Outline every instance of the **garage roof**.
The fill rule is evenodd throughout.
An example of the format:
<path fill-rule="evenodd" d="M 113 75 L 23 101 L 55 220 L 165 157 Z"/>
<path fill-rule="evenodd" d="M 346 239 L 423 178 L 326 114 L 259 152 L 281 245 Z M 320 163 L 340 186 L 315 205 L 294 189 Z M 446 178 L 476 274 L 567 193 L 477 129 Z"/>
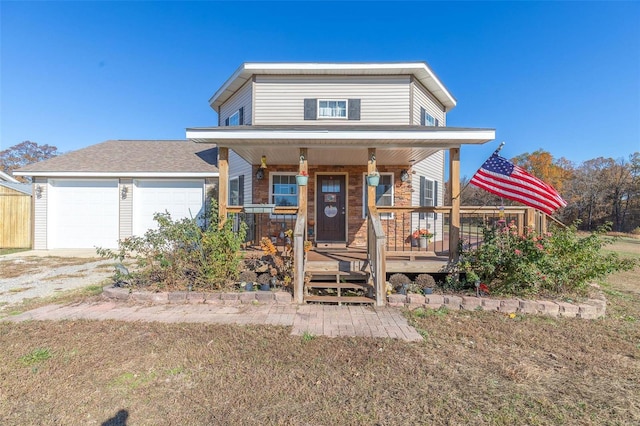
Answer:
<path fill-rule="evenodd" d="M 205 145 L 186 140 L 110 140 L 40 162 L 26 166 L 15 171 L 14 175 L 39 176 L 83 176 L 90 177 L 103 176 L 126 177 L 214 177 L 218 175 L 217 160 L 217 148 L 213 145 Z"/>

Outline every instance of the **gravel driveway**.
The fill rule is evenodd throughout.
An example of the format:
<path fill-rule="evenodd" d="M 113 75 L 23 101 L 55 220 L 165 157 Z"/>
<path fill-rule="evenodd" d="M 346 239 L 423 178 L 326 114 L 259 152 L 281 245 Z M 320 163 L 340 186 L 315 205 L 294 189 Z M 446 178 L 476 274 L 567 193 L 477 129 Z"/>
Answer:
<path fill-rule="evenodd" d="M 0 256 L 0 309 L 17 304 L 26 299 L 51 296 L 61 292 L 103 283 L 105 279 L 113 275 L 113 260 L 96 258 L 95 250 L 75 251 L 30 251 Z"/>

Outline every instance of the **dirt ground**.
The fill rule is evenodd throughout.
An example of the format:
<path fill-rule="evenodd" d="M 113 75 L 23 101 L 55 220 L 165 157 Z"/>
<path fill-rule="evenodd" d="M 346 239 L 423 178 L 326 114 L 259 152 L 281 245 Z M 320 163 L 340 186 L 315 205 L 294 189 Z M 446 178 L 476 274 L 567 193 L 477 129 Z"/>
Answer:
<path fill-rule="evenodd" d="M 193 424 L 293 425 L 360 424 L 400 425 L 413 424 L 460 425 L 567 425 L 640 424 L 640 270 L 611 276 L 602 286 L 608 300 L 607 317 L 599 320 L 562 319 L 483 312 L 431 310 L 406 313 L 425 339 L 420 343 L 408 343 L 390 339 L 328 338 L 310 335 L 290 336 L 288 329 L 275 327 L 186 324 L 132 323 L 113 321 L 81 321 L 0 323 L 0 424 L 84 425 L 103 424 L 158 425 Z M 623 241 L 613 248 L 630 256 L 640 256 L 639 244 Z"/>

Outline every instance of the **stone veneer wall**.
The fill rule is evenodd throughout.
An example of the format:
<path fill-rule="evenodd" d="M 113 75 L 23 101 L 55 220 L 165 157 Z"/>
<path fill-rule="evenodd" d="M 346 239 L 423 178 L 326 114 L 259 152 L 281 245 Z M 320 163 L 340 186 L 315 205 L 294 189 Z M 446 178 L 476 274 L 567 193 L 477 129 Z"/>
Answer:
<path fill-rule="evenodd" d="M 316 193 L 316 173 L 346 175 L 347 179 L 347 201 L 346 206 L 348 214 L 347 231 L 347 246 L 362 247 L 366 246 L 367 221 L 363 217 L 363 177 L 367 170 L 367 166 L 309 166 L 307 219 L 312 221 L 316 219 L 315 203 Z M 387 239 L 391 247 L 410 246 L 410 214 L 396 216 L 394 226 L 386 226 L 391 224 L 384 220 L 383 224 Z M 411 206 L 411 195 L 412 191 L 411 182 L 401 182 L 400 177 L 401 169 L 410 167 L 390 166 L 392 167 L 378 166 L 379 173 L 394 173 L 394 206 Z M 280 172 L 297 172 L 297 167 L 289 166 L 269 166 L 266 171 L 264 179 L 260 181 L 254 180 L 253 189 L 253 202 L 257 204 L 269 203 L 269 173 Z M 266 221 L 261 228 L 266 229 L 267 215 L 262 215 L 261 220 Z M 258 166 L 253 166 L 252 176 L 254 176 Z"/>

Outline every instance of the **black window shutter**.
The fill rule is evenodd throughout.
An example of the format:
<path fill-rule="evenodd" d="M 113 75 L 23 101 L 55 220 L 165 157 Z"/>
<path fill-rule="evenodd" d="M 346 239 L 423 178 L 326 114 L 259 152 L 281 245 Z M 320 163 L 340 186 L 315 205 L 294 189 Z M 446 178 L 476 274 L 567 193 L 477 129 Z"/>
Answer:
<path fill-rule="evenodd" d="M 241 107 L 239 110 L 239 125 L 244 125 L 244 107 Z"/>
<path fill-rule="evenodd" d="M 433 200 L 432 204 L 434 207 L 437 206 L 438 198 L 438 181 L 433 181 Z M 435 216 L 435 213 L 433 213 L 429 216 L 432 218 L 436 217 Z"/>
<path fill-rule="evenodd" d="M 238 178 L 239 192 L 239 205 L 244 205 L 244 175 L 240 175 Z"/>
<path fill-rule="evenodd" d="M 304 119 L 307 120 L 316 120 L 317 118 L 317 99 L 304 99 Z"/>
<path fill-rule="evenodd" d="M 229 118 L 228 116 L 225 120 L 225 126 L 229 126 Z"/>
<path fill-rule="evenodd" d="M 349 99 L 348 102 L 348 120 L 360 120 L 360 108 L 361 100 L 359 99 Z"/>
<path fill-rule="evenodd" d="M 425 126 L 426 122 L 426 111 L 425 109 L 421 107 L 420 110 L 420 124 L 421 126 Z"/>
<path fill-rule="evenodd" d="M 424 176 L 420 176 L 419 198 L 419 205 L 422 207 L 426 206 L 425 205 L 425 200 L 426 184 L 426 180 Z M 419 215 L 419 219 L 425 219 L 426 217 L 425 213 L 420 213 Z"/>
<path fill-rule="evenodd" d="M 436 117 L 435 122 L 435 126 L 438 127 L 439 127 L 439 121 Z"/>

